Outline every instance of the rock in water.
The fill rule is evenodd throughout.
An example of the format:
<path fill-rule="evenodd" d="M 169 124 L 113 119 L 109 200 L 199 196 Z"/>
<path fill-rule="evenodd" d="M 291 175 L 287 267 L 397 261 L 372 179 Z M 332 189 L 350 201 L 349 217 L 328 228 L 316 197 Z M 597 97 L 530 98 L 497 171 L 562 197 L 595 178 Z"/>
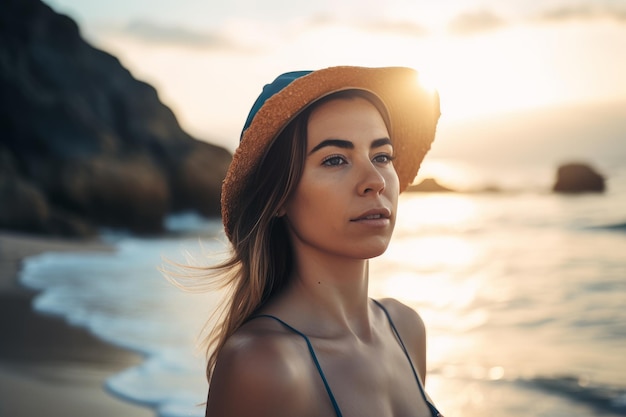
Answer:
<path fill-rule="evenodd" d="M 407 188 L 407 192 L 453 192 L 454 190 L 441 185 L 433 178 L 424 178 L 420 183 L 411 185 Z"/>
<path fill-rule="evenodd" d="M 182 130 L 171 110 L 161 102 L 154 87 L 134 78 L 115 57 L 91 46 L 81 38 L 78 26 L 69 17 L 58 14 L 39 0 L 1 0 L 0 5 L 0 151 L 1 161 L 11 161 L 10 169 L 0 166 L 0 227 L 33 232 L 52 233 L 61 229 L 68 233 L 90 230 L 89 225 L 119 227 L 142 233 L 153 233 L 162 230 L 164 217 L 172 211 L 195 211 L 207 216 L 219 216 L 221 183 L 231 159 L 230 153 L 224 149 L 195 139 Z M 12 198 L 11 205 L 2 204 Z"/>
<path fill-rule="evenodd" d="M 590 165 L 582 163 L 571 163 L 558 166 L 556 182 L 553 187 L 553 192 L 568 193 L 599 192 L 604 192 L 605 188 L 605 178 L 595 170 Z"/>

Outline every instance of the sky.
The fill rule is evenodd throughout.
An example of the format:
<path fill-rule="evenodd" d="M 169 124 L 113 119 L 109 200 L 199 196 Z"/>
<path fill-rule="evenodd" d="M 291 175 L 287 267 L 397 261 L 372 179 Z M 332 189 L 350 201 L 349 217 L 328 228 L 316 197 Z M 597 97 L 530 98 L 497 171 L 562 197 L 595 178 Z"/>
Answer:
<path fill-rule="evenodd" d="M 592 129 L 614 145 L 626 130 L 626 125 L 619 122 L 626 110 L 626 0 L 318 0 L 314 1 L 195 0 L 45 0 L 52 8 L 77 20 L 84 37 L 95 46 L 116 55 L 135 77 L 156 86 L 162 101 L 173 109 L 184 129 L 196 137 L 234 150 L 250 106 L 264 85 L 283 72 L 339 65 L 409 66 L 419 70 L 421 79 L 439 90 L 443 112 L 433 152 L 440 157 L 459 156 L 459 148 L 478 158 L 481 153 L 515 156 L 530 134 L 537 149 L 543 140 L 562 143 L 565 139 L 543 127 L 539 133 L 529 128 L 538 115 L 552 114 L 571 135 L 574 124 L 577 132 Z M 562 158 L 576 158 L 575 146 L 566 146 Z"/>

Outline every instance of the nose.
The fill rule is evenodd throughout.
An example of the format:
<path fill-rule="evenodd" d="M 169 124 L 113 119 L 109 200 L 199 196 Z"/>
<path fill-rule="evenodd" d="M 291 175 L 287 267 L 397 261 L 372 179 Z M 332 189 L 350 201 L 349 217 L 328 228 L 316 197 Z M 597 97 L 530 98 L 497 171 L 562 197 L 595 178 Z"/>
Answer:
<path fill-rule="evenodd" d="M 370 194 L 379 195 L 385 188 L 386 184 L 384 176 L 374 164 L 369 161 L 360 169 L 359 175 L 360 177 L 357 188 L 359 194 L 364 196 Z"/>

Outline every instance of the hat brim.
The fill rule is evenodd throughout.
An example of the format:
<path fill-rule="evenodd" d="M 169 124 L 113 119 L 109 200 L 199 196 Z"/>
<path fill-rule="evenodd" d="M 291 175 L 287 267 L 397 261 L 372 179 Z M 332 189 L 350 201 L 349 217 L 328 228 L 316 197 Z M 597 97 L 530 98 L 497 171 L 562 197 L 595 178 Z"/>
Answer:
<path fill-rule="evenodd" d="M 242 135 L 240 144 L 235 153 L 223 183 L 221 196 L 222 218 L 228 237 L 231 231 L 230 222 L 231 210 L 236 204 L 263 157 L 275 139 L 288 123 L 306 108 L 318 100 L 335 92 L 351 89 L 366 90 L 378 96 L 387 108 L 390 121 L 390 132 L 395 154 L 394 167 L 399 178 L 400 192 L 404 191 L 412 182 L 416 176 L 420 166 L 434 139 L 436 127 L 440 114 L 438 93 L 420 85 L 417 71 L 404 67 L 367 68 L 363 67 L 341 66 L 318 70 L 296 79 L 277 93 L 266 100 Z"/>

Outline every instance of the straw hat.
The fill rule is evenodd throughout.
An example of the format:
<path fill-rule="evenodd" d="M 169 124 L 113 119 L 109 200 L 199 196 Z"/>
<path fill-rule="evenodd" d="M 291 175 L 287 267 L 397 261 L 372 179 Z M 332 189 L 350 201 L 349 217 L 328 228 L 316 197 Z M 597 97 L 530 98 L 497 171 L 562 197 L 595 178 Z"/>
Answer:
<path fill-rule="evenodd" d="M 232 214 L 241 195 L 273 141 L 291 120 L 312 103 L 334 92 L 355 89 L 368 91 L 376 95 L 386 106 L 390 120 L 390 137 L 394 145 L 394 167 L 399 178 L 401 193 L 414 180 L 423 159 L 430 147 L 435 135 L 436 127 L 440 114 L 438 93 L 423 87 L 419 82 L 418 73 L 413 69 L 402 67 L 369 68 L 363 67 L 341 66 L 312 71 L 300 71 L 283 74 L 265 87 L 253 106 L 242 131 L 240 144 L 235 153 L 222 186 L 221 201 L 222 218 L 227 236 L 231 238 L 232 226 Z"/>

